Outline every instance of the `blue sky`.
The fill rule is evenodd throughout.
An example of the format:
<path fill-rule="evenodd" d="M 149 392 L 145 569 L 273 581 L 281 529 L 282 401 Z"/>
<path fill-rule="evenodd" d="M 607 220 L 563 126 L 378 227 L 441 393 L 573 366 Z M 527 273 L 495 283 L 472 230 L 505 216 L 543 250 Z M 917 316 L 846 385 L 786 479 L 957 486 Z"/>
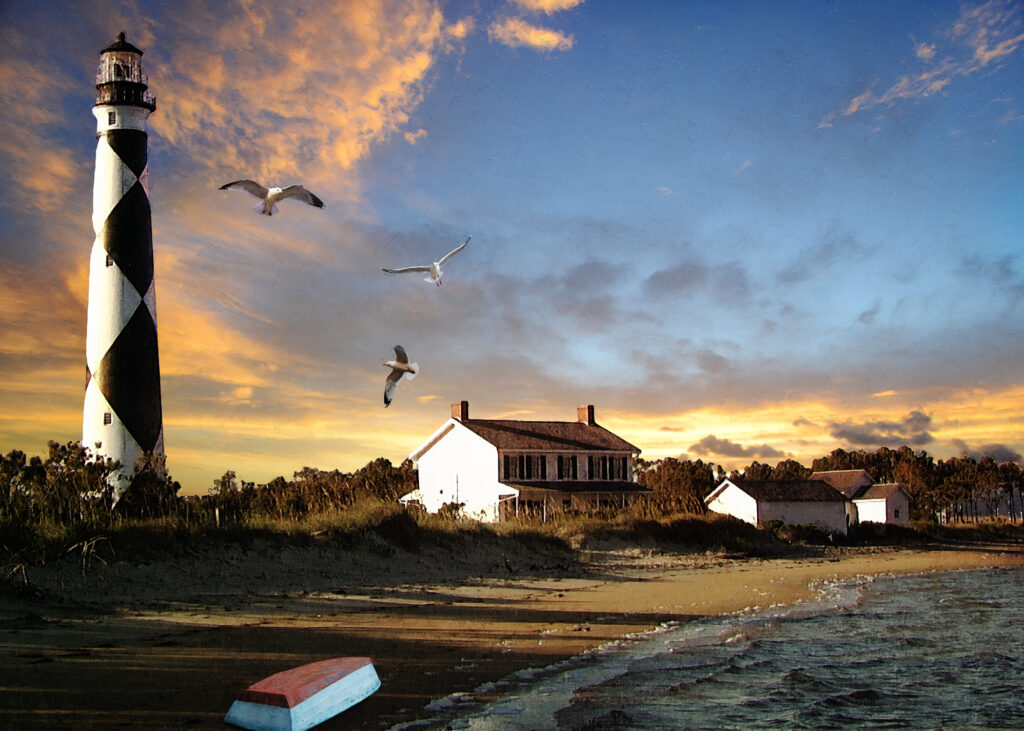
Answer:
<path fill-rule="evenodd" d="M 833 450 L 910 444 L 941 458 L 963 453 L 1017 459 L 1024 450 L 1022 332 L 1024 196 L 1024 8 L 1019 2 L 629 3 L 520 0 L 513 2 L 364 2 L 307 6 L 194 2 L 6 3 L 0 11 L 0 80 L 13 103 L 0 110 L 2 164 L 0 318 L 0 449 L 40 453 L 48 440 L 80 437 L 94 136 L 92 79 L 100 50 L 123 29 L 140 48 L 159 107 L 150 120 L 150 161 L 166 446 L 170 470 L 189 492 L 204 492 L 227 468 L 259 483 L 306 466 L 354 470 L 376 455 L 402 460 L 465 398 L 480 418 L 573 419 L 577 404 L 595 403 L 599 421 L 655 457 L 686 455 L 738 468 L 752 461 L 809 460 Z M 272 219 L 256 216 L 244 194 L 216 188 L 244 176 L 271 184 L 304 183 L 328 203 L 322 212 L 287 201 Z M 382 362 L 400 342 L 423 369 L 384 410 Z M 432 262 L 468 235 L 472 243 L 448 264 L 442 289 L 380 268 Z"/>

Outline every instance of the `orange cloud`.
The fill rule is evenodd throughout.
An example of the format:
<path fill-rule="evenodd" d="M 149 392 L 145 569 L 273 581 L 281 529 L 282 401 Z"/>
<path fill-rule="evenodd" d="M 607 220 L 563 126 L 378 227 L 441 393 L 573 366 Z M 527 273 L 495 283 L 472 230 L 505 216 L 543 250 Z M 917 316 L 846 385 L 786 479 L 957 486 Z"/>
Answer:
<path fill-rule="evenodd" d="M 58 105 L 52 104 L 54 97 L 70 88 L 70 83 L 57 69 L 48 65 L 45 55 L 41 58 L 20 34 L 12 31 L 4 37 L 12 49 L 24 49 L 19 53 L 9 52 L 6 58 L 0 59 L 0 97 L 18 100 L 16 114 L 0 115 L 0 159 L 5 160 L 5 175 L 17 183 L 7 188 L 14 198 L 9 203 L 46 212 L 59 211 L 66 207 L 69 191 L 83 188 L 84 175 L 74 163 L 73 156 L 68 149 L 52 142 L 53 130 L 66 124 Z"/>
<path fill-rule="evenodd" d="M 553 13 L 570 9 L 582 4 L 585 0 L 511 0 L 514 4 L 527 11 L 539 12 L 543 12 L 548 15 L 552 15 Z"/>
<path fill-rule="evenodd" d="M 917 40 L 912 34 L 910 38 L 914 46 L 915 56 L 919 59 L 927 61 L 933 59 L 936 53 L 936 45 L 917 41 Z"/>
<path fill-rule="evenodd" d="M 848 116 L 872 107 L 888 105 L 900 100 L 924 98 L 944 90 L 959 77 L 967 76 L 1017 52 L 1024 43 L 1024 33 L 1014 33 L 1020 26 L 1019 7 L 1004 0 L 990 0 L 982 5 L 972 8 L 963 8 L 957 22 L 945 33 L 945 38 L 954 42 L 952 46 L 920 42 L 911 37 L 915 57 L 923 67 L 920 72 L 903 74 L 883 93 L 877 96 L 868 90 L 850 100 L 843 109 L 842 114 Z M 819 128 L 832 126 L 834 113 L 830 113 L 818 124 Z"/>
<path fill-rule="evenodd" d="M 889 392 L 883 409 L 875 402 L 861 406 L 833 403 L 823 400 L 785 401 L 749 407 L 739 405 L 701 408 L 664 416 L 612 411 L 598 413 L 600 423 L 642 449 L 644 458 L 653 459 L 684 454 L 689 447 L 712 434 L 723 441 L 743 445 L 768 445 L 809 466 L 814 458 L 827 455 L 836 448 L 858 449 L 831 436 L 830 424 L 840 422 L 861 423 L 902 420 L 914 405 L 915 395 Z M 994 443 L 1010 445 L 1019 452 L 1024 450 L 1024 427 L 1016 417 L 1024 408 L 1024 383 L 996 391 L 972 390 L 969 394 L 955 389 L 931 399 L 921 408 L 932 418 L 929 430 L 934 440 L 924 448 L 935 457 L 944 459 L 959 453 L 955 439 L 974 444 Z M 754 458 L 737 459 L 713 454 L 702 458 L 722 463 L 728 469 L 743 467 Z M 777 459 L 760 459 L 773 465 Z"/>
<path fill-rule="evenodd" d="M 488 29 L 488 37 L 510 47 L 518 47 L 525 46 L 546 51 L 567 50 L 572 48 L 574 41 L 572 34 L 566 35 L 557 31 L 532 25 L 518 18 L 509 18 L 493 23 Z"/>
<path fill-rule="evenodd" d="M 423 129 L 420 129 L 414 132 L 409 132 L 405 133 L 404 137 L 410 145 L 414 145 L 420 140 L 427 136 L 427 132 Z"/>
<path fill-rule="evenodd" d="M 339 3 L 308 14 L 295 6 L 245 4 L 240 12 L 194 15 L 204 26 L 204 33 L 181 33 L 182 40 L 170 50 L 170 62 L 152 71 L 150 80 L 161 101 L 175 113 L 152 116 L 150 127 L 204 168 L 273 180 L 300 175 L 305 182 L 338 182 L 355 195 L 357 182 L 342 174 L 367 156 L 375 145 L 402 131 L 412 111 L 421 103 L 429 70 L 440 54 L 448 52 L 473 28 L 470 19 L 448 25 L 437 5 L 426 0 L 406 0 L 396 10 L 393 4 L 370 0 L 357 3 Z M 211 32 L 217 37 L 217 43 L 209 43 Z"/>

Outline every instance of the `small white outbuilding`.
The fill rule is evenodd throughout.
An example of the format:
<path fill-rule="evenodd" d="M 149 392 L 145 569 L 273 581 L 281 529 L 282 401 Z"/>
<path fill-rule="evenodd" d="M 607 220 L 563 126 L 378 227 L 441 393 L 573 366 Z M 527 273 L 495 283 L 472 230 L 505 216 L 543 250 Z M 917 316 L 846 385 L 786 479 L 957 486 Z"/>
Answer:
<path fill-rule="evenodd" d="M 874 484 L 864 489 L 852 500 L 857 509 L 858 522 L 874 522 L 909 526 L 909 514 L 911 498 L 899 483 Z"/>
<path fill-rule="evenodd" d="M 848 498 L 852 508 L 851 523 L 874 522 L 909 526 L 909 517 L 911 497 L 904 487 L 897 483 L 875 484 L 869 473 L 862 469 L 852 470 L 822 471 L 812 473 L 811 479 L 824 481 Z"/>
<path fill-rule="evenodd" d="M 772 520 L 779 520 L 790 525 L 816 525 L 824 531 L 846 535 L 848 527 L 847 497 L 823 481 L 815 480 L 789 481 L 763 481 L 726 479 L 704 499 L 709 510 L 729 515 L 759 527 Z"/>

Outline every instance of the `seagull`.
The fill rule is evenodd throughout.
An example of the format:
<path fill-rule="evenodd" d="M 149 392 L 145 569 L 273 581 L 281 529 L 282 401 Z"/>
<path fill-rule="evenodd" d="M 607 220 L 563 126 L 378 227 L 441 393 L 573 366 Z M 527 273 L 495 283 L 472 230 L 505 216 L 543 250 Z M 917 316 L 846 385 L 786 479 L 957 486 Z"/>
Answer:
<path fill-rule="evenodd" d="M 396 387 L 404 374 L 408 380 L 412 380 L 419 371 L 418 363 L 409 363 L 407 353 L 401 345 L 395 345 L 394 350 L 396 355 L 395 360 L 385 361 L 383 365 L 392 369 L 387 377 L 384 395 L 384 404 L 386 408 L 392 401 Z"/>
<path fill-rule="evenodd" d="M 221 190 L 230 189 L 243 190 L 261 200 L 254 208 L 255 212 L 270 216 L 277 210 L 276 203 L 280 200 L 293 197 L 317 208 L 325 208 L 322 200 L 300 185 L 290 185 L 284 188 L 275 187 L 267 188 L 257 182 L 245 179 L 228 183 L 220 187 Z"/>
<path fill-rule="evenodd" d="M 426 272 L 429 274 L 423 281 L 435 283 L 437 287 L 442 287 L 442 273 L 440 267 L 449 259 L 464 248 L 468 243 L 471 237 L 467 236 L 466 240 L 439 260 L 428 266 L 416 266 L 394 269 L 384 268 L 383 271 L 389 273 Z"/>

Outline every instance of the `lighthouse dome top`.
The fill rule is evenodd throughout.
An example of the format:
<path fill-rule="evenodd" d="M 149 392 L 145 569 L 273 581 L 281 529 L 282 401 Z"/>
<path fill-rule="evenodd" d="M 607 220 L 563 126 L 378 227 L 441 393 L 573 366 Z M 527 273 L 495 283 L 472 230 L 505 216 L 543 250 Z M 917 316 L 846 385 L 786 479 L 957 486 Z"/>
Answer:
<path fill-rule="evenodd" d="M 138 54 L 140 57 L 144 52 L 126 41 L 126 33 L 123 31 L 118 34 L 117 39 L 112 43 L 101 51 L 100 54 L 112 52 L 126 52 Z"/>

